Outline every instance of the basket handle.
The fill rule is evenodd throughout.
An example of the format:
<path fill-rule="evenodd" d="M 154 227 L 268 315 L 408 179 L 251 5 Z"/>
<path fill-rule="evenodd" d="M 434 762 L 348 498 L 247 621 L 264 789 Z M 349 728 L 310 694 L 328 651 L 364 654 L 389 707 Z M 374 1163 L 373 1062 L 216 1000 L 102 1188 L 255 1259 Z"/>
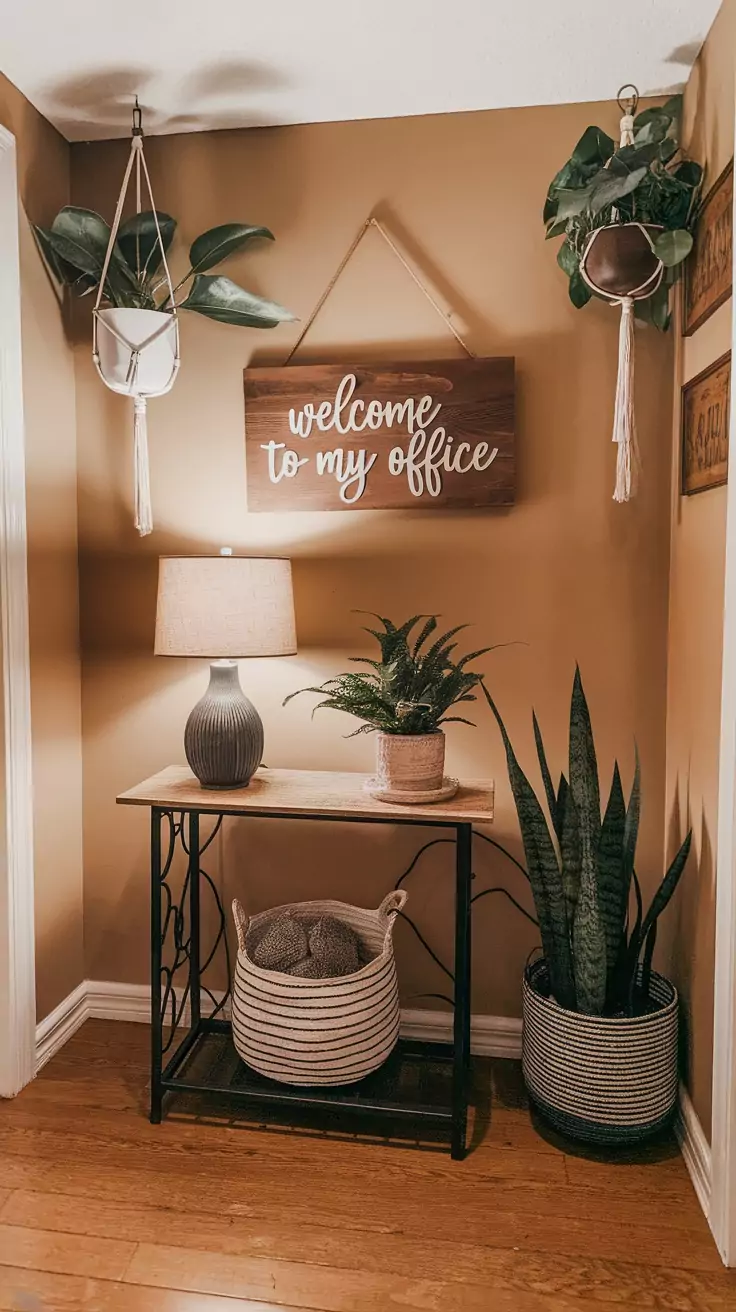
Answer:
<path fill-rule="evenodd" d="M 237 898 L 232 901 L 232 911 L 236 932 L 239 950 L 244 953 L 246 949 L 246 934 L 249 920 L 240 902 Z"/>
<path fill-rule="evenodd" d="M 408 898 L 408 893 L 403 889 L 398 889 L 391 892 L 384 898 L 378 908 L 378 914 L 387 916 L 394 915 L 394 916 L 402 910 Z"/>

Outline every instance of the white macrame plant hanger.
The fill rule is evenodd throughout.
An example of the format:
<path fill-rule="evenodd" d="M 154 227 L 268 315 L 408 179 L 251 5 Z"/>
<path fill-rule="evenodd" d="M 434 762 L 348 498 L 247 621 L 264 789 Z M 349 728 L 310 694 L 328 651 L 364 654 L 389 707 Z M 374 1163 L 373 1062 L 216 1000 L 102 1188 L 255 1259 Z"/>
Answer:
<path fill-rule="evenodd" d="M 620 503 L 628 502 L 636 493 L 641 465 L 635 413 L 634 387 L 635 369 L 635 301 L 653 295 L 662 281 L 664 267 L 660 261 L 652 275 L 624 296 L 611 297 L 586 274 L 585 258 L 597 234 L 597 230 L 590 235 L 580 260 L 580 271 L 584 280 L 593 291 L 609 300 L 610 304 L 621 308 L 617 381 L 614 414 L 612 441 L 617 444 L 617 459 L 616 478 L 613 500 Z M 634 93 L 627 106 L 622 103 L 620 95 L 629 88 L 623 86 L 619 92 L 619 104 L 622 109 L 619 148 L 634 145 L 634 116 L 638 102 L 638 92 L 632 87 Z M 651 236 L 644 225 L 636 224 L 640 228 L 653 250 L 654 246 Z"/>
<path fill-rule="evenodd" d="M 111 390 L 132 396 L 134 405 L 134 452 L 135 526 L 141 536 L 149 535 L 153 529 L 147 433 L 147 400 L 167 394 L 173 386 L 180 364 L 178 315 L 172 282 L 143 148 L 142 115 L 136 98 L 133 120 L 131 149 L 118 200 L 93 313 L 93 360 L 100 378 Z M 167 303 L 171 308 L 161 315 L 162 323 L 142 341 L 131 342 L 106 318 L 101 321 L 101 307 L 108 273 L 114 250 L 130 180 L 135 168 L 136 214 L 142 211 L 142 183 L 144 179 L 153 216 L 164 275 L 169 293 Z M 154 391 L 138 385 L 141 357 L 165 334 L 172 331 L 174 338 L 170 374 Z M 99 344 L 100 327 L 109 332 L 128 357 L 123 383 L 114 384 L 101 367 Z"/>

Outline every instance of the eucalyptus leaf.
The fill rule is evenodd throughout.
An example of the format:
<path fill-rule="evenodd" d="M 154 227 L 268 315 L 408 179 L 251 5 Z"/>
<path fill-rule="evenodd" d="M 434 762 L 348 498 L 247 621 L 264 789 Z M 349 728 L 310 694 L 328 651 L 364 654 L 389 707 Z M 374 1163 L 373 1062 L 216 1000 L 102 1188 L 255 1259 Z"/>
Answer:
<path fill-rule="evenodd" d="M 645 127 L 652 123 L 664 122 L 668 125 L 674 116 L 667 106 L 652 106 L 645 109 L 635 116 L 634 121 L 634 129 L 635 135 Z"/>
<path fill-rule="evenodd" d="M 664 281 L 649 300 L 652 323 L 661 331 L 667 331 L 671 320 L 671 315 L 669 307 L 669 288 Z"/>
<path fill-rule="evenodd" d="M 558 202 L 556 212 L 557 221 L 579 215 L 587 208 L 591 192 L 590 186 L 573 189 L 563 189 L 558 192 Z"/>
<path fill-rule="evenodd" d="M 206 275 L 200 274 L 195 277 L 190 292 L 179 308 L 191 310 L 223 323 L 239 326 L 265 328 L 275 327 L 278 323 L 293 321 L 295 317 L 291 312 L 278 304 L 264 299 L 240 287 L 229 278 L 219 275 Z"/>
<path fill-rule="evenodd" d="M 257 238 L 273 241 L 274 237 L 269 228 L 239 223 L 227 223 L 208 230 L 199 236 L 192 244 L 189 254 L 192 274 L 204 272 L 244 247 L 248 243 Z"/>
<path fill-rule="evenodd" d="M 567 220 L 563 219 L 558 221 L 553 221 L 549 223 L 546 234 L 546 241 L 566 233 L 567 227 Z"/>
<path fill-rule="evenodd" d="M 557 255 L 557 262 L 560 268 L 571 278 L 579 269 L 580 260 L 576 250 L 568 239 L 561 245 Z"/>
<path fill-rule="evenodd" d="M 641 146 L 653 143 L 658 144 L 666 137 L 670 124 L 669 119 L 663 116 L 650 118 L 646 124 L 634 133 L 634 146 Z"/>
<path fill-rule="evenodd" d="M 601 179 L 592 191 L 589 202 L 589 207 L 592 213 L 597 213 L 606 206 L 613 204 L 635 190 L 648 171 L 647 166 L 642 166 L 622 175 L 609 171 L 608 176 Z"/>
<path fill-rule="evenodd" d="M 689 254 L 693 246 L 693 237 L 685 228 L 672 231 L 666 231 L 660 234 L 654 244 L 654 253 L 666 267 L 673 267 L 683 261 Z"/>
<path fill-rule="evenodd" d="M 569 285 L 569 297 L 573 305 L 577 308 L 581 308 L 591 299 L 593 294 L 591 289 L 582 277 L 578 269 L 570 278 Z"/>

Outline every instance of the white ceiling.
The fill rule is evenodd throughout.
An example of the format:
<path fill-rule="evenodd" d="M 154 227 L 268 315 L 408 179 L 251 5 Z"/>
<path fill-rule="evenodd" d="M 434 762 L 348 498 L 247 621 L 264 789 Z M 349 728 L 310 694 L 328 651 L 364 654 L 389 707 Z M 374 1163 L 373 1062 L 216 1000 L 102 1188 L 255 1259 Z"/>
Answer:
<path fill-rule="evenodd" d="M 126 0 L 125 4 L 94 0 L 5 0 L 0 47 L 0 68 L 71 141 L 127 135 L 132 97 L 137 93 L 146 112 L 145 130 L 160 133 L 247 126 L 396 116 L 613 98 L 621 83 L 632 80 L 644 95 L 681 88 L 719 6 L 719 0 L 269 0 Z"/>

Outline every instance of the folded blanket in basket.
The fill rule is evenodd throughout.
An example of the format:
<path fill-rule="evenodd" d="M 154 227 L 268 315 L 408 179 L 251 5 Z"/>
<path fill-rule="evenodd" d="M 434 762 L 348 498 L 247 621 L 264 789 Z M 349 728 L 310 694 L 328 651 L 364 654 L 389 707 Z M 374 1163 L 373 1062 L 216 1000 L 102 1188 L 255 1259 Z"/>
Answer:
<path fill-rule="evenodd" d="M 262 968 L 292 975 L 317 979 L 343 976 L 358 971 L 362 964 L 359 939 L 351 927 L 329 915 L 318 918 L 298 918 L 284 911 L 273 919 L 266 932 L 252 949 L 251 954 L 255 964 Z"/>

